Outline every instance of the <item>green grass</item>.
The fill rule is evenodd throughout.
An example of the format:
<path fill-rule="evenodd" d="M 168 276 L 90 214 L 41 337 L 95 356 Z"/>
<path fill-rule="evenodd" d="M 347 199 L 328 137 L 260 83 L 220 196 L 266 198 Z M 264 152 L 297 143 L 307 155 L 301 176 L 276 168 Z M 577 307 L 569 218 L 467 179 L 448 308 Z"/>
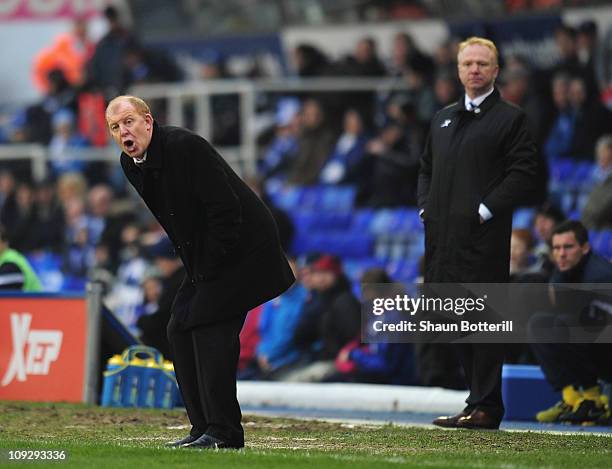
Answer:
<path fill-rule="evenodd" d="M 565 435 L 529 432 L 484 432 L 409 428 L 390 425 L 357 426 L 326 422 L 243 416 L 247 447 L 242 451 L 207 451 L 164 448 L 162 443 L 185 436 L 188 422 L 184 411 L 128 409 L 109 409 L 82 405 L 0 402 L 0 467 L 19 467 L 18 463 L 7 461 L 7 450 L 12 449 L 67 450 L 68 460 L 54 465 L 62 467 L 97 468 L 110 469 L 128 467 L 165 468 L 184 467 L 263 468 L 288 467 L 294 468 L 343 467 L 476 467 L 480 468 L 545 467 L 612 467 L 612 437 L 592 435 Z"/>

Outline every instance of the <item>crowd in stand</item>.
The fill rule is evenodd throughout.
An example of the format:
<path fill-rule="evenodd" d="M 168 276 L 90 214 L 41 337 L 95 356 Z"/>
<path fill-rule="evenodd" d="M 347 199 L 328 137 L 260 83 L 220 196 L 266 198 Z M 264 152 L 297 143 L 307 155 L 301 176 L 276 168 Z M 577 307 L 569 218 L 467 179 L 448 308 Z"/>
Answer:
<path fill-rule="evenodd" d="M 131 32 L 123 27 L 114 9 L 105 11 L 111 29 L 96 45 L 88 42 L 83 21 L 35 58 L 34 81 L 46 96 L 14 119 L 7 140 L 14 142 L 37 142 L 50 145 L 50 178 L 36 183 L 18 179 L 8 166 L 0 172 L 0 219 L 11 247 L 27 254 L 48 289 L 82 289 L 87 278 L 104 283 L 106 304 L 133 334 L 171 357 L 164 331 L 175 292 L 185 271 L 157 223 L 111 170 L 69 158 L 82 147 L 107 145 L 103 111 L 106 101 L 134 83 L 181 80 L 181 71 L 170 57 L 144 48 Z M 405 86 L 401 90 L 383 95 L 372 92 L 338 94 L 320 93 L 284 96 L 274 101 L 274 128 L 262 135 L 257 181 L 252 184 L 266 201 L 265 191 L 289 186 L 350 185 L 356 188 L 355 206 L 379 208 L 414 206 L 420 154 L 430 121 L 436 111 L 457 100 L 460 94 L 455 63 L 457 41 L 450 40 L 440 45 L 432 58 L 419 50 L 409 35 L 398 32 L 388 61 L 379 55 L 375 40 L 365 37 L 356 44 L 352 54 L 334 62 L 314 46 L 303 44 L 294 49 L 292 59 L 298 76 L 393 77 Z M 240 377 L 244 379 L 273 379 L 293 381 L 347 381 L 435 385 L 457 388 L 463 386 L 457 362 L 444 346 L 361 343 L 360 303 L 377 295 L 368 285 L 393 282 L 385 269 L 369 269 L 359 278 L 348 278 L 340 258 L 323 252 L 293 257 L 292 263 L 298 282 L 282 296 L 249 313 L 241 338 Z M 522 56 L 506 57 L 498 85 L 505 98 L 526 110 L 532 130 L 552 173 L 557 161 L 589 162 L 593 166 L 587 177 L 592 183 L 581 202 L 571 208 L 588 229 L 599 230 L 612 229 L 612 117 L 605 100 L 612 85 L 612 76 L 599 59 L 596 27 L 587 21 L 576 28 L 563 24 L 555 34 L 560 58 L 553 68 L 539 71 Z M 554 230 L 567 216 L 545 194 L 530 226 L 513 230 L 510 253 L 512 282 L 546 282 L 559 276 L 559 262 L 551 249 Z M 215 143 L 232 143 L 238 134 L 235 101 L 222 97 L 212 104 L 217 121 L 213 130 Z M 291 215 L 272 207 L 288 254 L 293 256 Z M 215 56 L 203 66 L 202 79 L 224 77 L 220 58 Z M 513 361 L 534 363 L 535 359 L 527 346 L 512 351 Z M 542 189 L 547 188 L 547 178 L 542 174 Z"/>

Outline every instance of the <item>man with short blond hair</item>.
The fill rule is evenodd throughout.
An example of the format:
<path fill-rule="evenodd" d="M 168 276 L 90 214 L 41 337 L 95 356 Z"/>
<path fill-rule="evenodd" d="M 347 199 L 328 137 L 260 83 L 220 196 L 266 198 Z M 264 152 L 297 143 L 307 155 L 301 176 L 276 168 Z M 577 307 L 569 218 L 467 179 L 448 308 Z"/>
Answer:
<path fill-rule="evenodd" d="M 186 274 L 172 305 L 167 334 L 174 361 L 175 373 L 192 428 L 188 436 L 171 445 L 205 449 L 224 448 L 243 448 L 244 440 L 240 408 L 236 396 L 236 374 L 240 347 L 239 334 L 248 311 L 282 293 L 289 288 L 295 279 L 280 244 L 277 227 L 269 210 L 205 139 L 183 128 L 160 125 L 155 122 L 147 104 L 139 98 L 132 96 L 121 96 L 112 100 L 107 107 L 106 118 L 111 135 L 122 150 L 121 165 L 127 177 L 166 232 L 185 268 Z"/>
<path fill-rule="evenodd" d="M 526 117 L 522 110 L 502 100 L 494 85 L 499 71 L 497 48 L 490 40 L 473 36 L 460 44 L 458 56 L 458 73 L 465 92 L 459 101 L 439 111 L 433 118 L 421 163 L 418 188 L 418 204 L 425 227 L 425 283 L 505 283 L 509 281 L 509 254 L 513 209 L 528 200 L 535 193 L 538 167 L 536 147 L 528 130 Z M 446 427 L 498 429 L 504 413 L 501 391 L 501 372 L 504 355 L 503 344 L 462 344 L 456 346 L 470 392 L 465 409 L 455 416 L 436 419 L 433 424 Z"/>

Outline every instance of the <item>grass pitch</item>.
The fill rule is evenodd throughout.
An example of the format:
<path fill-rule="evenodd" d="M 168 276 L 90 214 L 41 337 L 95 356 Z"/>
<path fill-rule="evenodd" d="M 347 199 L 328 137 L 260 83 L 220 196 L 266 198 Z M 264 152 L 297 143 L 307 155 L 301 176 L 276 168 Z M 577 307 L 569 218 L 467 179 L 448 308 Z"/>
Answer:
<path fill-rule="evenodd" d="M 476 467 L 480 468 L 547 467 L 612 467 L 612 437 L 592 435 L 568 435 L 528 432 L 490 432 L 413 428 L 385 425 L 358 426 L 326 422 L 243 416 L 247 447 L 242 451 L 221 450 L 215 451 L 163 448 L 164 442 L 186 436 L 188 422 L 184 411 L 129 409 L 112 409 L 79 405 L 0 402 L 0 467 L 17 467 L 23 464 L 7 460 L 8 451 L 19 449 L 46 450 L 67 450 L 67 460 L 53 463 L 59 467 L 102 468 L 158 468 L 181 467 L 266 468 L 287 467 L 296 468 L 341 467 Z"/>

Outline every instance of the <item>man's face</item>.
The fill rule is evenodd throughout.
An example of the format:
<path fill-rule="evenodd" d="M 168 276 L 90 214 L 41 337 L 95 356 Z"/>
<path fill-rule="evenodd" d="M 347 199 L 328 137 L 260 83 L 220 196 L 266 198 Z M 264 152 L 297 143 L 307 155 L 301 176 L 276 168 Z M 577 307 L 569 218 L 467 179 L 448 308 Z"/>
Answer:
<path fill-rule="evenodd" d="M 142 115 L 138 113 L 129 101 L 124 100 L 117 103 L 107 111 L 106 119 L 112 137 L 124 153 L 133 158 L 141 158 L 146 151 L 151 141 L 153 125 L 153 117 L 149 114 Z"/>
<path fill-rule="evenodd" d="M 464 48 L 458 55 L 458 71 L 460 80 L 464 87 L 468 96 L 472 98 L 483 94 L 490 90 L 498 73 L 499 68 L 493 52 L 488 47 L 478 44 L 473 44 Z"/>
<path fill-rule="evenodd" d="M 590 248 L 588 241 L 582 247 L 578 242 L 574 234 L 571 230 L 570 232 L 562 233 L 553 235 L 552 240 L 552 253 L 554 261 L 559 270 L 562 272 L 568 271 L 577 265 L 583 257 L 585 255 L 589 252 Z"/>

